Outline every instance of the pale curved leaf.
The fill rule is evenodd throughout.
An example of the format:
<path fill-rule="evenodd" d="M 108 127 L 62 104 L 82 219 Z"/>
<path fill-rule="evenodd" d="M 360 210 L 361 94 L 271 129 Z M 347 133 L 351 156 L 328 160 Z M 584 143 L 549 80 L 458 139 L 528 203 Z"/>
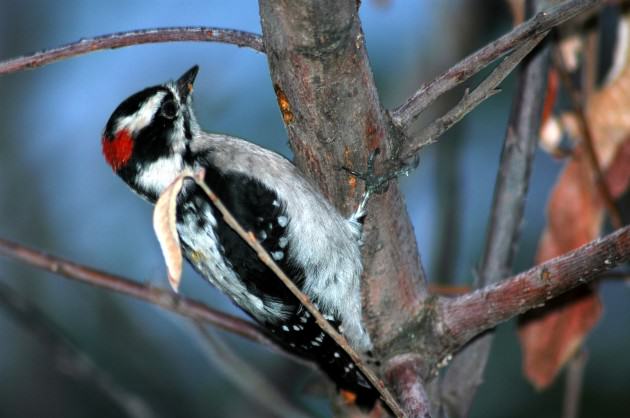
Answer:
<path fill-rule="evenodd" d="M 183 265 L 183 260 L 180 243 L 176 226 L 176 209 L 177 197 L 182 188 L 185 178 L 190 175 L 186 173 L 177 177 L 163 192 L 160 196 L 155 206 L 153 214 L 153 227 L 160 245 L 167 269 L 169 283 L 174 291 L 177 292 L 180 284 Z"/>

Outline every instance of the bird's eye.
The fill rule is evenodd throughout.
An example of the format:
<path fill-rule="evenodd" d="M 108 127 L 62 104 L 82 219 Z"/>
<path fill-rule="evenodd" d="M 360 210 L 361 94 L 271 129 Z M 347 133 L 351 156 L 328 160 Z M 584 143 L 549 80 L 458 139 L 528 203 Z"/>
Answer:
<path fill-rule="evenodd" d="M 162 105 L 160 111 L 162 115 L 168 119 L 172 119 L 176 117 L 178 112 L 178 107 L 176 103 L 172 100 L 166 100 Z"/>

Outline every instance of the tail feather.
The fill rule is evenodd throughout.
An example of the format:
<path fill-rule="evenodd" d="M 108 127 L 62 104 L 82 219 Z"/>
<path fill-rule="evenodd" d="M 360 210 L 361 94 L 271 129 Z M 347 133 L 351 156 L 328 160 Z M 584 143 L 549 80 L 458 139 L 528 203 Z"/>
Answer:
<path fill-rule="evenodd" d="M 379 392 L 371 385 L 366 377 L 358 369 L 352 360 L 338 344 L 322 330 L 311 315 L 304 309 L 301 314 L 292 316 L 284 322 L 272 324 L 268 323 L 264 325 L 271 333 L 272 338 L 288 351 L 294 353 L 299 356 L 317 363 L 320 368 L 336 385 L 339 390 L 349 392 L 355 395 L 355 401 L 356 405 L 366 410 L 372 409 L 379 397 Z M 339 328 L 339 321 L 327 318 L 335 328 Z"/>

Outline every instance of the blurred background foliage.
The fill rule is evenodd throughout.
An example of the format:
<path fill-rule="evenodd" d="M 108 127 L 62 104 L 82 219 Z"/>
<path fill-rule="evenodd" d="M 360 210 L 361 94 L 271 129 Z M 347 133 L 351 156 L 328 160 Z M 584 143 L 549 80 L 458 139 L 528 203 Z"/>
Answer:
<path fill-rule="evenodd" d="M 263 55 L 224 44 L 176 43 L 133 47 L 75 58 L 41 68 L 0 77 L 0 235 L 94 267 L 166 288 L 164 267 L 151 225 L 151 207 L 132 193 L 109 171 L 100 154 L 100 134 L 111 112 L 122 99 L 141 88 L 176 77 L 195 63 L 202 67 L 194 90 L 198 118 L 205 129 L 240 136 L 290 156 L 290 152 Z M 0 282 L 42 313 L 42 317 L 111 379 L 111 385 L 139 402 L 131 415 L 99 383 L 73 378 L 49 342 L 37 337 L 33 327 L 7 310 L 0 308 L 0 417 L 117 417 L 122 416 L 191 417 L 275 416 L 225 378 L 207 354 L 195 330 L 178 317 L 147 304 L 53 276 L 6 259 L 0 259 Z M 420 167 L 402 182 L 428 277 L 438 283 L 470 284 L 482 249 L 500 150 L 510 106 L 514 80 L 512 76 L 497 94 L 421 155 Z M 503 1 L 447 0 L 364 0 L 360 11 L 373 70 L 384 106 L 398 105 L 418 86 L 511 27 L 511 18 Z M 220 26 L 260 32 L 257 2 L 205 0 L 99 1 L 0 0 L 0 60 L 88 37 L 123 30 L 160 26 L 193 25 Z M 630 411 L 630 363 L 624 357 L 630 347 L 628 288 L 621 283 L 603 283 L 606 316 L 589 339 L 582 417 L 623 417 Z M 538 393 L 522 378 L 520 355 L 513 323 L 500 327 L 484 383 L 473 409 L 473 417 L 559 417 L 562 399 L 562 377 L 545 393 Z M 241 338 L 221 334 L 235 351 L 264 374 L 295 404 L 317 416 L 329 415 L 326 402 L 302 395 L 316 378 L 314 373 Z M 517 272 L 530 266 L 544 219 L 545 200 L 562 163 L 539 151 L 536 157 L 516 266 Z M 243 315 L 220 294 L 187 269 L 181 292 L 232 314 Z M 460 89 L 434 105 L 434 112 L 443 111 L 459 97 Z"/>

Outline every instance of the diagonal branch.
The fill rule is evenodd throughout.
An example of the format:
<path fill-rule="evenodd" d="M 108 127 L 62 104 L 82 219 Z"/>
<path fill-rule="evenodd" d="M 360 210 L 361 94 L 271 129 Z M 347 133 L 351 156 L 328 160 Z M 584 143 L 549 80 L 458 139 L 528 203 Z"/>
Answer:
<path fill-rule="evenodd" d="M 435 142 L 439 136 L 449 129 L 480 104 L 487 99 L 498 92 L 498 86 L 514 69 L 536 46 L 548 33 L 544 32 L 535 35 L 529 39 L 515 51 L 501 62 L 492 72 L 489 76 L 485 79 L 471 92 L 467 92 L 457 105 L 441 117 L 436 119 L 411 140 L 404 144 L 400 154 L 400 161 L 407 161 L 413 159 L 422 148 Z"/>
<path fill-rule="evenodd" d="M 583 137 L 583 143 L 593 174 L 595 184 L 608 213 L 612 225 L 616 228 L 623 226 L 622 216 L 610 191 L 599 160 L 595 146 L 596 142 L 594 135 L 593 128 L 586 115 L 584 104 L 584 100 L 580 98 L 580 92 L 573 82 L 562 57 L 558 52 L 554 56 L 554 62 L 564 86 L 567 91 Z"/>
<path fill-rule="evenodd" d="M 488 231 L 477 286 L 482 287 L 496 282 L 511 272 L 512 262 L 517 246 L 529 184 L 532 162 L 537 143 L 544 103 L 550 59 L 551 44 L 548 39 L 525 60 L 519 78 L 518 85 L 506 133 L 496 182 Z M 445 375 L 442 389 L 447 406 L 455 416 L 467 416 L 478 386 L 482 381 L 493 338 L 493 334 L 489 333 L 474 341 L 458 354 Z M 536 10 L 541 1 L 537 0 L 530 0 L 525 3 L 529 13 Z"/>
<path fill-rule="evenodd" d="M 40 342 L 47 351 L 50 357 L 51 363 L 55 366 L 57 371 L 81 384 L 92 386 L 106 396 L 123 411 L 125 416 L 132 418 L 153 418 L 158 416 L 148 403 L 139 396 L 126 388 L 106 369 L 99 366 L 89 355 L 74 344 L 48 319 L 46 315 L 6 284 L 0 282 L 0 307 L 8 316 Z"/>
<path fill-rule="evenodd" d="M 209 323 L 219 328 L 267 346 L 276 347 L 274 343 L 268 338 L 258 326 L 250 322 L 213 309 L 197 301 L 174 295 L 173 292 L 148 286 L 123 277 L 113 275 L 41 252 L 0 238 L 0 254 L 20 261 L 32 266 L 72 279 L 136 298 L 159 306 L 168 310 L 193 319 Z M 278 351 L 285 352 L 278 347 Z"/>
<path fill-rule="evenodd" d="M 514 49 L 519 47 L 534 36 L 547 32 L 552 28 L 580 14 L 584 13 L 601 4 L 602 0 L 570 0 L 544 11 L 540 12 L 525 22 L 517 26 L 513 30 L 469 56 L 432 81 L 422 86 L 402 105 L 391 112 L 392 121 L 395 125 L 404 130 L 434 101 L 443 94 L 465 81 L 492 62 Z"/>
<path fill-rule="evenodd" d="M 444 342 L 454 349 L 461 346 L 475 336 L 531 309 L 542 306 L 548 301 L 578 286 L 592 282 L 604 273 L 618 265 L 630 261 L 630 226 L 626 226 L 602 238 L 598 239 L 562 256 L 555 258 L 506 280 L 454 299 L 441 298 L 438 303 L 439 317 L 444 327 Z"/>
<path fill-rule="evenodd" d="M 196 321 L 192 323 L 186 322 L 188 331 L 196 331 L 192 337 L 199 341 L 200 347 L 208 361 L 230 382 L 238 388 L 243 395 L 249 397 L 273 414 L 279 417 L 312 418 L 309 414 L 293 406 L 279 390 L 258 370 L 241 357 L 219 336 L 212 332 L 202 323 Z"/>
<path fill-rule="evenodd" d="M 212 27 L 168 27 L 136 30 L 103 35 L 91 38 L 84 38 L 78 41 L 55 48 L 41 51 L 33 54 L 7 60 L 0 63 L 0 75 L 43 66 L 54 62 L 72 57 L 106 49 L 112 49 L 135 45 L 150 43 L 177 42 L 190 41 L 217 42 L 231 44 L 241 47 L 247 47 L 259 52 L 264 52 L 264 45 L 260 35 L 244 31 Z"/>
<path fill-rule="evenodd" d="M 313 316 L 320 328 L 340 346 L 352 360 L 358 368 L 378 391 L 386 404 L 397 417 L 405 417 L 404 413 L 392 395 L 375 373 L 364 363 L 362 359 L 339 332 L 327 321 L 313 303 L 278 266 L 263 246 L 258 242 L 253 233 L 245 230 L 224 205 L 215 193 L 203 181 L 204 175 L 203 171 L 191 177 L 204 192 L 229 226 L 254 250 L 259 258 L 283 283 L 308 311 Z"/>

